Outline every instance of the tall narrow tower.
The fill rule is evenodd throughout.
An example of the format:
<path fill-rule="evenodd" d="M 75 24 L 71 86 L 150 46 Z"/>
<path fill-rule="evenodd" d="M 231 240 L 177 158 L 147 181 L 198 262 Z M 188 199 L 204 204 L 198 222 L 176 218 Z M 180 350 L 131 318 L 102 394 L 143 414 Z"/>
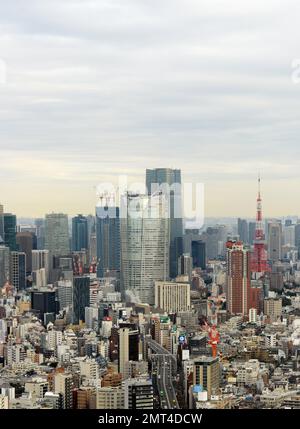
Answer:
<path fill-rule="evenodd" d="M 265 247 L 265 235 L 263 230 L 262 213 L 262 203 L 260 185 L 260 175 L 258 181 L 258 191 L 257 204 L 256 225 L 254 243 L 254 250 L 252 256 L 251 265 L 251 269 L 252 275 L 254 279 L 258 279 L 263 276 L 265 272 L 269 271 L 269 267 L 267 261 L 267 253 Z"/>

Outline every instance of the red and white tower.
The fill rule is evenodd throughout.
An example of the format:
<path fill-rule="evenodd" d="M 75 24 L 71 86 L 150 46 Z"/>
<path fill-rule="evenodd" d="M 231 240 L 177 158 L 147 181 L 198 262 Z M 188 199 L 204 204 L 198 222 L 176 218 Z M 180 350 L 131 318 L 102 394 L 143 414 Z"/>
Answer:
<path fill-rule="evenodd" d="M 269 268 L 267 260 L 267 253 L 265 247 L 265 235 L 263 230 L 262 207 L 262 203 L 260 187 L 260 176 L 258 179 L 258 190 L 257 205 L 256 224 L 254 244 L 254 249 L 251 260 L 251 269 L 252 275 L 254 279 L 258 279 L 263 276 L 265 272 L 269 271 Z"/>

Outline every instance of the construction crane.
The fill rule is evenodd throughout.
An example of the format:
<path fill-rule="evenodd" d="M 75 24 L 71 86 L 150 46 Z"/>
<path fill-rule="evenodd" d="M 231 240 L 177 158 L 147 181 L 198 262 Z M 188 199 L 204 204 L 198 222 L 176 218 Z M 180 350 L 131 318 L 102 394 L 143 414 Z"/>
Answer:
<path fill-rule="evenodd" d="M 205 325 L 204 330 L 207 331 L 209 337 L 209 341 L 208 344 L 211 345 L 212 351 L 212 357 L 216 357 L 217 355 L 217 348 L 218 344 L 220 341 L 220 336 L 218 331 L 216 325 L 209 326 L 205 320 L 204 327 Z"/>

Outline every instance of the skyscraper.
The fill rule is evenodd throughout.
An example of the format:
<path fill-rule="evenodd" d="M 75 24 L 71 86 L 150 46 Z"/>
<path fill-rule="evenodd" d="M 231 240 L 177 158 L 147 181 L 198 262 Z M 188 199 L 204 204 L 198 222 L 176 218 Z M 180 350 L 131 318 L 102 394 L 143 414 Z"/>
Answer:
<path fill-rule="evenodd" d="M 249 310 L 250 302 L 251 273 L 250 268 L 250 251 L 240 242 L 228 241 L 227 245 L 227 308 L 230 314 L 240 314 L 247 315 Z"/>
<path fill-rule="evenodd" d="M 200 268 L 203 270 L 207 269 L 206 268 L 206 245 L 203 241 L 199 240 L 194 241 L 194 239 L 191 244 L 191 248 L 193 261 L 193 268 Z"/>
<path fill-rule="evenodd" d="M 121 230 L 122 292 L 131 294 L 133 300 L 138 300 L 144 303 L 154 304 L 154 280 L 167 280 L 169 272 L 169 230 L 168 207 L 167 201 L 162 193 L 152 196 L 127 193 L 122 199 L 122 209 Z"/>
<path fill-rule="evenodd" d="M 275 262 L 281 260 L 282 246 L 282 225 L 280 221 L 273 221 L 268 224 L 268 252 L 269 260 L 274 263 Z"/>
<path fill-rule="evenodd" d="M 238 233 L 240 241 L 245 242 L 243 243 L 248 243 L 249 236 L 248 225 L 247 221 L 244 219 L 238 218 Z"/>
<path fill-rule="evenodd" d="M 170 278 L 175 278 L 177 274 L 177 264 L 178 258 L 183 251 L 183 245 L 182 241 L 183 233 L 182 208 L 181 177 L 181 172 L 179 169 L 161 168 L 154 169 L 146 169 L 146 184 L 148 195 L 155 193 L 160 188 L 168 199 L 169 205 L 169 215 L 170 227 L 169 225 L 170 237 L 169 264 Z M 169 186 L 169 192 L 165 192 L 163 184 Z"/>
<path fill-rule="evenodd" d="M 124 375 L 125 371 L 125 366 L 128 361 L 137 361 L 139 357 L 139 330 L 133 330 L 127 327 L 120 327 L 118 334 L 118 349 L 119 353 L 118 360 L 118 371 Z"/>
<path fill-rule="evenodd" d="M 105 273 L 111 271 L 120 272 L 120 225 L 119 208 L 107 201 L 106 200 L 103 204 L 96 207 L 96 233 L 97 255 L 98 262 L 97 273 L 99 277 L 104 277 Z"/>
<path fill-rule="evenodd" d="M 4 213 L 4 241 L 6 246 L 9 247 L 11 251 L 17 251 L 18 249 L 16 239 L 17 225 L 16 227 L 17 221 L 16 216 L 10 213 Z"/>
<path fill-rule="evenodd" d="M 85 321 L 85 307 L 89 307 L 90 295 L 90 278 L 86 276 L 80 276 L 74 277 L 73 288 L 73 323 L 77 324 L 81 321 Z"/>
<path fill-rule="evenodd" d="M 78 215 L 72 219 L 72 250 L 75 251 L 80 251 L 83 249 L 88 249 L 88 222 L 86 217 L 80 214 Z"/>
<path fill-rule="evenodd" d="M 17 252 L 13 251 L 11 252 L 10 253 L 10 280 L 12 284 L 17 291 L 26 289 L 26 254 L 23 252 Z"/>
<path fill-rule="evenodd" d="M 0 245 L 0 288 L 4 287 L 3 286 L 10 277 L 10 252 L 9 248 L 3 245 Z"/>
<path fill-rule="evenodd" d="M 27 273 L 31 273 L 32 269 L 32 251 L 37 248 L 36 247 L 36 237 L 33 233 L 29 232 L 18 232 L 16 236 L 17 243 L 18 245 L 19 251 L 24 252 L 26 255 L 26 271 Z"/>
<path fill-rule="evenodd" d="M 0 246 L 2 242 L 3 244 L 4 242 L 4 211 L 3 206 L 4 205 L 0 204 Z"/>
<path fill-rule="evenodd" d="M 52 213 L 46 215 L 45 220 L 45 247 L 49 252 L 51 256 L 60 256 L 69 254 L 70 250 L 69 242 L 68 217 L 66 214 L 58 214 Z"/>

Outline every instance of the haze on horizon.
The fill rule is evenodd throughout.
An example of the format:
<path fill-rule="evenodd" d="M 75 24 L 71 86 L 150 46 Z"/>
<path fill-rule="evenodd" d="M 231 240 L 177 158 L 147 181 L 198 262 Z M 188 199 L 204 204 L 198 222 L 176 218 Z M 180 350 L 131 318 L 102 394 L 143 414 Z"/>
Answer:
<path fill-rule="evenodd" d="M 130 181 L 144 181 L 145 168 L 163 167 L 180 168 L 184 180 L 205 183 L 205 216 L 239 216 L 254 217 L 258 170 L 262 176 L 263 213 L 269 217 L 300 213 L 300 146 L 298 142 L 300 131 L 300 84 L 293 83 L 291 62 L 300 57 L 299 1 L 293 0 L 246 1 L 230 0 L 163 0 L 85 0 L 12 0 L 1 5 L 0 28 L 0 59 L 6 70 L 6 81 L 0 83 L 0 149 L 1 157 L 0 180 L 0 200 L 6 210 L 21 216 L 40 216 L 53 211 L 69 213 L 93 213 L 96 202 L 95 188 L 100 181 L 115 181 L 119 174 L 127 174 Z"/>

